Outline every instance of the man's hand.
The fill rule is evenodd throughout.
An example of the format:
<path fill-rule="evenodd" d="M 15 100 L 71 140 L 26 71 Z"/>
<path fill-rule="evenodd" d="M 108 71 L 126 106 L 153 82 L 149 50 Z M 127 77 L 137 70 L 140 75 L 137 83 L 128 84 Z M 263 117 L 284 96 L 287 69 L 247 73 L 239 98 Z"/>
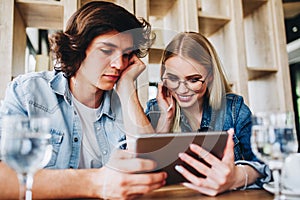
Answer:
<path fill-rule="evenodd" d="M 133 154 L 126 151 L 119 150 L 114 152 L 113 151 L 111 158 L 107 164 L 101 170 L 101 176 L 94 180 L 97 181 L 102 185 L 101 198 L 108 199 L 132 199 L 152 191 L 161 187 L 165 184 L 165 180 L 167 176 L 165 172 L 155 173 L 141 173 L 141 172 L 150 170 L 154 169 L 156 164 L 153 161 L 144 159 L 134 158 Z"/>

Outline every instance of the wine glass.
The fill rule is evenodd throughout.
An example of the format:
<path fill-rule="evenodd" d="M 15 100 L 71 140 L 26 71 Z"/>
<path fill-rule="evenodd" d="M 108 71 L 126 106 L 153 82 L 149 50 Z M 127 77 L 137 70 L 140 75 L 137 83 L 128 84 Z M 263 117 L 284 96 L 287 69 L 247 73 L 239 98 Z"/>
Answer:
<path fill-rule="evenodd" d="M 51 138 L 49 124 L 49 119 L 44 117 L 32 117 L 30 118 L 22 116 L 16 115 L 12 115 L 10 116 L 4 116 L 2 120 L 1 150 L 2 158 L 6 164 L 7 164 L 16 171 L 19 181 L 20 185 L 20 189 L 19 193 L 20 195 L 20 199 L 32 200 L 32 192 L 33 176 L 37 170 L 41 169 L 49 162 L 51 155 L 52 150 L 52 146 L 50 145 L 49 140 Z"/>
<path fill-rule="evenodd" d="M 285 199 L 285 197 L 282 193 L 282 188 L 281 173 L 284 161 L 286 157 L 290 154 L 297 152 L 298 145 L 294 122 L 294 112 L 261 112 L 253 115 L 252 120 L 251 148 L 258 158 L 268 164 L 272 172 L 274 180 L 275 187 L 274 195 L 274 199 L 278 200 L 281 199 Z"/>

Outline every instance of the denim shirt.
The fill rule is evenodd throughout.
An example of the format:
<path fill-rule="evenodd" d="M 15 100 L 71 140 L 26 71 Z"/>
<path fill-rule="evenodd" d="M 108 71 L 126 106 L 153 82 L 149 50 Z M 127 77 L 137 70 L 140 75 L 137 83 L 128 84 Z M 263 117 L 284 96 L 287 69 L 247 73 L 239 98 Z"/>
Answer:
<path fill-rule="evenodd" d="M 263 183 L 269 182 L 271 178 L 271 174 L 270 170 L 267 165 L 258 160 L 251 150 L 250 138 L 251 134 L 251 112 L 241 96 L 234 94 L 227 94 L 224 105 L 227 106 L 217 111 L 214 110 L 209 106 L 208 99 L 205 99 L 204 103 L 202 119 L 201 124 L 198 130 L 196 130 L 200 132 L 205 131 L 221 130 L 226 131 L 233 127 L 235 135 L 233 135 L 234 145 L 235 164 L 250 165 L 260 173 L 262 177 L 257 180 L 254 184 L 247 187 L 251 188 L 261 187 Z M 145 112 L 153 127 L 156 127 L 160 114 L 160 110 L 156 99 L 152 99 L 147 102 L 146 112 Z M 180 125 L 182 132 L 189 132 L 193 131 L 190 125 L 186 116 L 181 111 L 180 121 Z"/>
<path fill-rule="evenodd" d="M 52 158 L 45 168 L 54 168 L 58 169 L 73 168 L 78 168 L 79 162 L 82 137 L 82 129 L 79 116 L 76 112 L 72 102 L 72 95 L 69 89 L 68 80 L 64 76 L 62 72 L 57 73 L 53 71 L 49 72 L 39 72 L 29 73 L 16 77 L 8 86 L 5 98 L 2 103 L 0 110 L 0 119 L 3 115 L 10 114 L 19 114 L 27 116 L 40 115 L 51 118 L 51 142 L 53 147 Z M 117 148 L 122 148 L 119 143 L 125 139 L 125 133 L 123 127 L 123 123 L 120 102 L 116 93 L 112 90 L 104 93 L 103 100 L 97 115 L 97 120 L 94 124 L 94 128 L 98 144 L 101 151 L 102 163 L 91 164 L 91 167 L 101 167 L 108 161 L 111 151 Z"/>

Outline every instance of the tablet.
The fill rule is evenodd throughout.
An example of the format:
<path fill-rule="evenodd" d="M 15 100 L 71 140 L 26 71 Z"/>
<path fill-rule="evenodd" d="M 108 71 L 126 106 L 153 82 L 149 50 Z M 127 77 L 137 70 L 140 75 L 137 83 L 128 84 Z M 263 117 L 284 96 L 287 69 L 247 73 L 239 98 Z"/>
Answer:
<path fill-rule="evenodd" d="M 181 165 L 197 176 L 200 177 L 204 177 L 204 176 L 188 165 L 179 159 L 178 154 L 181 152 L 185 152 L 202 162 L 209 166 L 203 159 L 199 159 L 199 157 L 189 149 L 189 144 L 194 143 L 199 145 L 220 159 L 223 157 L 223 153 L 227 142 L 228 133 L 222 131 L 220 132 L 201 132 L 193 133 L 171 133 L 143 134 L 135 136 L 135 151 L 137 158 L 142 158 L 151 159 L 157 162 L 157 167 L 151 172 L 166 171 L 168 175 L 166 182 L 167 185 L 177 184 L 183 182 L 188 182 L 180 173 L 175 170 L 175 165 Z"/>

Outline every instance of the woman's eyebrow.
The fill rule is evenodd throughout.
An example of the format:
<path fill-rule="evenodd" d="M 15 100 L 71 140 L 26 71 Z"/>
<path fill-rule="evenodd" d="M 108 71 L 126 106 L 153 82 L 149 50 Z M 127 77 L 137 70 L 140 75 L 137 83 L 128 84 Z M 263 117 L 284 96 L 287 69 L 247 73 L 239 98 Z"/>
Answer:
<path fill-rule="evenodd" d="M 178 76 L 172 73 L 168 72 L 166 72 L 166 75 L 170 75 L 178 77 Z"/>
<path fill-rule="evenodd" d="M 200 74 L 194 74 L 184 77 L 186 79 L 193 78 L 198 77 L 196 78 L 200 78 L 204 77 Z M 179 77 L 178 75 L 173 74 L 169 72 L 167 72 L 166 75 L 169 75 Z"/>
<path fill-rule="evenodd" d="M 204 77 L 200 74 L 193 74 L 185 77 L 186 78 L 193 78 L 198 77 L 196 78 L 200 78 Z"/>

